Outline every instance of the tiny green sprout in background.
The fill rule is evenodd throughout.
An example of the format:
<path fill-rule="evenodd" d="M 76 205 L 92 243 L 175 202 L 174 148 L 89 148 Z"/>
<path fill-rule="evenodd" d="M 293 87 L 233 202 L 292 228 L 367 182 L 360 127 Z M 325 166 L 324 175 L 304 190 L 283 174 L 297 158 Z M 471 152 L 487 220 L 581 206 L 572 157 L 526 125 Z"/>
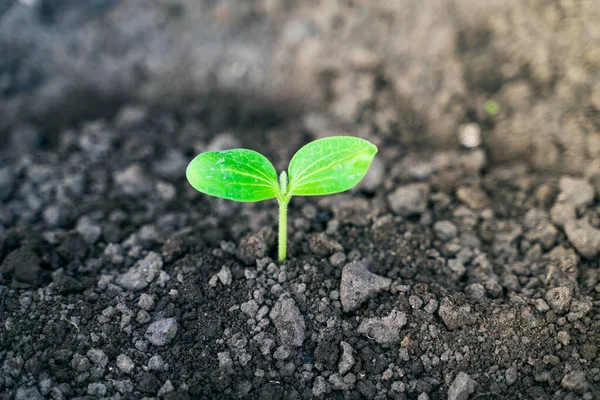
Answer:
<path fill-rule="evenodd" d="M 495 101 L 490 99 L 490 100 L 485 101 L 484 106 L 485 111 L 488 115 L 492 116 L 496 116 L 498 114 L 499 110 L 499 104 Z"/>
<path fill-rule="evenodd" d="M 301 148 L 293 157 L 286 172 L 281 172 L 278 180 L 275 168 L 267 158 L 255 151 L 244 149 L 236 149 L 202 153 L 194 158 L 187 167 L 186 176 L 192 187 L 203 193 L 217 197 L 242 202 L 253 202 L 277 198 L 279 205 L 279 230 L 278 257 L 280 262 L 286 260 L 287 232 L 287 206 L 293 195 L 306 196 L 325 195 L 343 192 L 352 188 L 365 176 L 377 151 L 377 147 L 368 141 L 360 138 L 347 136 L 335 136 L 314 141 Z"/>

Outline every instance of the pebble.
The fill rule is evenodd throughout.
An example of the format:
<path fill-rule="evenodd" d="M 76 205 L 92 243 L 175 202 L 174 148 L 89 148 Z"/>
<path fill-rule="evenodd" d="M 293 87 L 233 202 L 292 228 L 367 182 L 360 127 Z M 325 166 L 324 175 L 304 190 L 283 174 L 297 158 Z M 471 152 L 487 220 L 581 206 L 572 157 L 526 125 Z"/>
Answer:
<path fill-rule="evenodd" d="M 138 300 L 137 306 L 143 310 L 148 311 L 152 310 L 154 308 L 155 304 L 154 300 L 152 296 L 146 293 L 142 293 L 144 294 L 141 294 Z"/>
<path fill-rule="evenodd" d="M 576 211 L 575 207 L 570 203 L 559 203 L 557 202 L 552 208 L 550 212 L 551 219 L 554 224 L 559 227 L 564 227 L 567 222 L 571 221 L 576 220 Z"/>
<path fill-rule="evenodd" d="M 88 384 L 87 390 L 87 394 L 93 396 L 98 396 L 102 397 L 106 395 L 107 391 L 107 388 L 105 384 L 97 382 L 93 383 Z"/>
<path fill-rule="evenodd" d="M 568 332 L 564 331 L 559 331 L 557 334 L 557 339 L 562 345 L 567 346 L 570 344 L 570 336 Z"/>
<path fill-rule="evenodd" d="M 389 315 L 381 318 L 369 318 L 361 322 L 358 328 L 358 332 L 364 334 L 373 339 L 380 344 L 389 344 L 398 340 L 400 329 L 406 324 L 407 320 L 406 314 L 393 309 Z"/>
<path fill-rule="evenodd" d="M 481 209 L 488 206 L 490 202 L 487 195 L 481 188 L 474 186 L 464 186 L 459 188 L 458 188 L 456 193 L 458 200 L 465 204 L 470 208 L 474 210 Z"/>
<path fill-rule="evenodd" d="M 569 203 L 578 208 L 582 208 L 591 204 L 594 199 L 594 188 L 586 179 L 574 178 L 567 176 L 560 177 L 559 183 L 560 193 L 557 199 L 558 202 Z"/>
<path fill-rule="evenodd" d="M 275 326 L 279 335 L 279 338 L 282 343 L 288 346 L 295 347 L 301 346 L 305 337 L 305 322 L 303 317 L 295 302 L 292 298 L 281 296 L 272 308 L 269 315 Z"/>
<path fill-rule="evenodd" d="M 221 269 L 217 274 L 217 276 L 220 281 L 223 285 L 228 286 L 232 283 L 232 275 L 231 271 L 227 266 L 223 265 Z"/>
<path fill-rule="evenodd" d="M 151 370 L 158 371 L 162 371 L 164 368 L 165 363 L 161 355 L 154 355 L 149 359 L 148 364 L 148 368 Z"/>
<path fill-rule="evenodd" d="M 120 370 L 125 373 L 130 373 L 135 367 L 135 365 L 132 360 L 128 356 L 124 354 L 119 354 L 121 355 L 117 356 L 116 364 L 119 369 Z"/>
<path fill-rule="evenodd" d="M 549 306 L 556 312 L 560 314 L 564 313 L 568 310 L 572 297 L 571 290 L 566 287 L 557 287 L 549 290 L 546 294 L 545 299 Z"/>
<path fill-rule="evenodd" d="M 123 288 L 135 291 L 144 289 L 160 274 L 163 264 L 162 258 L 156 252 L 150 252 L 145 258 L 139 261 L 124 274 L 117 277 L 116 283 Z"/>
<path fill-rule="evenodd" d="M 581 371 L 574 371 L 569 373 L 564 376 L 561 382 L 562 387 L 568 390 L 576 392 L 581 393 L 585 392 L 588 388 L 588 384 L 585 372 Z"/>
<path fill-rule="evenodd" d="M 467 400 L 471 394 L 475 391 L 476 383 L 469 375 L 462 371 L 457 374 L 448 391 L 448 400 Z"/>
<path fill-rule="evenodd" d="M 315 397 L 320 397 L 326 394 L 330 389 L 329 385 L 323 376 L 319 376 L 315 378 L 315 382 L 313 386 L 312 393 Z"/>
<path fill-rule="evenodd" d="M 259 308 L 258 304 L 255 300 L 251 299 L 251 300 L 245 302 L 240 306 L 240 310 L 252 318 L 255 316 Z"/>
<path fill-rule="evenodd" d="M 177 332 L 178 326 L 177 321 L 173 318 L 168 318 L 153 322 L 147 329 L 145 335 L 145 336 L 153 346 L 164 346 L 170 343 L 174 338 Z"/>
<path fill-rule="evenodd" d="M 88 244 L 92 244 L 96 243 L 99 239 L 102 233 L 101 227 L 93 223 L 91 219 L 87 217 L 83 217 L 79 219 L 76 228 L 76 230 L 83 238 Z"/>
<path fill-rule="evenodd" d="M 342 354 L 338 366 L 338 371 L 341 376 L 345 375 L 353 367 L 355 363 L 355 359 L 353 355 L 353 349 L 351 345 L 344 341 L 340 341 L 340 345 L 342 349 Z"/>
<path fill-rule="evenodd" d="M 109 360 L 107 355 L 102 350 L 96 349 L 90 349 L 86 354 L 87 357 L 91 362 L 104 368 L 108 365 Z"/>
<path fill-rule="evenodd" d="M 175 391 L 175 388 L 172 383 L 171 380 L 167 380 L 163 386 L 158 390 L 157 394 L 159 398 L 162 397 L 163 397 L 167 394 L 172 392 Z"/>
<path fill-rule="evenodd" d="M 44 400 L 44 398 L 37 389 L 33 387 L 28 387 L 30 388 L 19 388 L 16 393 L 15 400 Z"/>
<path fill-rule="evenodd" d="M 457 232 L 457 228 L 452 222 L 448 221 L 439 221 L 434 224 L 434 231 L 438 238 L 445 242 L 450 241 L 456 237 Z"/>
<path fill-rule="evenodd" d="M 127 195 L 134 197 L 138 197 L 150 192 L 153 187 L 152 183 L 145 175 L 142 166 L 138 164 L 134 164 L 124 170 L 118 171 L 113 174 L 113 178 L 119 191 Z"/>
<path fill-rule="evenodd" d="M 450 330 L 454 330 L 466 325 L 468 325 L 474 322 L 474 317 L 468 304 L 463 306 L 457 306 L 448 298 L 443 298 L 438 309 L 438 314 L 446 326 Z"/>
<path fill-rule="evenodd" d="M 221 371 L 228 372 L 232 371 L 233 363 L 232 359 L 229 352 L 219 352 L 217 355 L 219 364 L 219 368 Z"/>
<path fill-rule="evenodd" d="M 575 221 L 571 220 L 566 223 L 564 228 L 568 238 L 571 243 L 582 256 L 591 259 L 595 257 L 600 251 L 600 230 L 592 227 L 588 221 L 584 219 L 582 219 Z"/>
<path fill-rule="evenodd" d="M 387 197 L 388 202 L 391 209 L 396 215 L 404 216 L 419 215 L 427 210 L 428 200 L 430 190 L 430 186 L 425 183 L 414 183 L 399 187 Z"/>
<path fill-rule="evenodd" d="M 505 374 L 505 381 L 508 386 L 509 386 L 513 385 L 516 381 L 518 376 L 517 369 L 514 367 L 510 367 L 506 369 Z"/>
<path fill-rule="evenodd" d="M 340 286 L 340 299 L 345 312 L 356 310 L 363 302 L 372 297 L 379 292 L 389 289 L 391 283 L 391 279 L 380 276 L 369 271 L 364 262 L 353 261 L 343 268 Z"/>

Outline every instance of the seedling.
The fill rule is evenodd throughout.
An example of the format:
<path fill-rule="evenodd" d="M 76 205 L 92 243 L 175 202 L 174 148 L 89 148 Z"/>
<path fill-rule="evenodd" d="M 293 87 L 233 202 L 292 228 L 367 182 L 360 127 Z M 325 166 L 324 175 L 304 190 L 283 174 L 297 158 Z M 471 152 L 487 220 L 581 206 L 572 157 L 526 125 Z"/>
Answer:
<path fill-rule="evenodd" d="M 275 168 L 267 158 L 255 151 L 244 149 L 236 149 L 203 153 L 195 157 L 187 167 L 186 176 L 192 187 L 203 193 L 217 197 L 242 202 L 254 202 L 276 198 L 279 204 L 278 259 L 283 262 L 286 258 L 287 246 L 287 209 L 290 199 L 294 196 L 309 196 L 333 194 L 351 189 L 364 177 L 378 149 L 369 141 L 355 137 L 343 136 L 335 136 L 314 141 L 301 148 L 293 157 L 287 171 L 282 171 L 278 180 Z"/>

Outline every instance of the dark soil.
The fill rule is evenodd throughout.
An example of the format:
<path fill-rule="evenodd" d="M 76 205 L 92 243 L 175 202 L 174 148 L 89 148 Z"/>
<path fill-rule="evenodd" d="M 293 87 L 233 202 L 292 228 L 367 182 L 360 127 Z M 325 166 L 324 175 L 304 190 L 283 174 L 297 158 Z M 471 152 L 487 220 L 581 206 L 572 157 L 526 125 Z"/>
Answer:
<path fill-rule="evenodd" d="M 600 210 L 599 193 L 587 179 L 534 170 L 526 158 L 511 162 L 489 161 L 490 143 L 436 150 L 415 133 L 428 127 L 410 103 L 384 101 L 391 87 L 386 75 L 375 69 L 377 88 L 357 121 L 330 127 L 318 115 L 302 111 L 292 112 L 270 100 L 221 91 L 174 102 L 176 107 L 130 101 L 128 97 L 91 92 L 86 108 L 51 117 L 49 123 L 15 111 L 13 123 L 6 125 L 0 154 L 0 397 L 7 399 L 280 399 L 600 399 Z M 212 198 L 194 191 L 185 180 L 185 165 L 200 151 L 244 147 L 264 153 L 281 171 L 298 148 L 317 137 L 339 133 L 339 126 L 378 145 L 380 150 L 368 175 L 356 189 L 336 196 L 293 198 L 289 212 L 289 261 L 275 263 L 277 208 L 275 201 L 243 204 Z M 11 51 L 15 64 L 8 67 L 12 91 L 0 92 L 7 100 L 30 89 L 19 86 L 17 71 L 28 71 Z M 398 121 L 384 129 L 372 120 L 379 111 L 392 110 Z M 495 75 L 468 90 L 498 91 L 504 79 Z M 471 120 L 485 131 L 503 119 L 473 114 Z M 466 47 L 473 38 L 460 36 Z"/>

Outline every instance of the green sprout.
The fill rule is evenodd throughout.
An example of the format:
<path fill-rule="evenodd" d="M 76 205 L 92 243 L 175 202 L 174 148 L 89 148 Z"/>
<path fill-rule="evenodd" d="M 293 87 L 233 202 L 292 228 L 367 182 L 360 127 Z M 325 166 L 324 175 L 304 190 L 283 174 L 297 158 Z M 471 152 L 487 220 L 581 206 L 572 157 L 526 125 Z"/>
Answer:
<path fill-rule="evenodd" d="M 499 104 L 495 101 L 490 99 L 484 102 L 484 109 L 487 114 L 493 117 L 497 115 L 499 111 Z"/>
<path fill-rule="evenodd" d="M 287 207 L 292 196 L 308 196 L 333 194 L 351 189 L 365 176 L 378 149 L 370 142 L 356 137 L 342 136 L 335 136 L 314 141 L 301 148 L 293 157 L 286 172 L 281 172 L 278 182 L 276 169 L 267 158 L 255 151 L 244 149 L 235 149 L 201 153 L 192 160 L 186 170 L 187 179 L 193 188 L 208 195 L 241 202 L 254 202 L 276 198 L 279 204 L 279 214 L 278 257 L 280 262 L 286 260 L 287 244 Z"/>

